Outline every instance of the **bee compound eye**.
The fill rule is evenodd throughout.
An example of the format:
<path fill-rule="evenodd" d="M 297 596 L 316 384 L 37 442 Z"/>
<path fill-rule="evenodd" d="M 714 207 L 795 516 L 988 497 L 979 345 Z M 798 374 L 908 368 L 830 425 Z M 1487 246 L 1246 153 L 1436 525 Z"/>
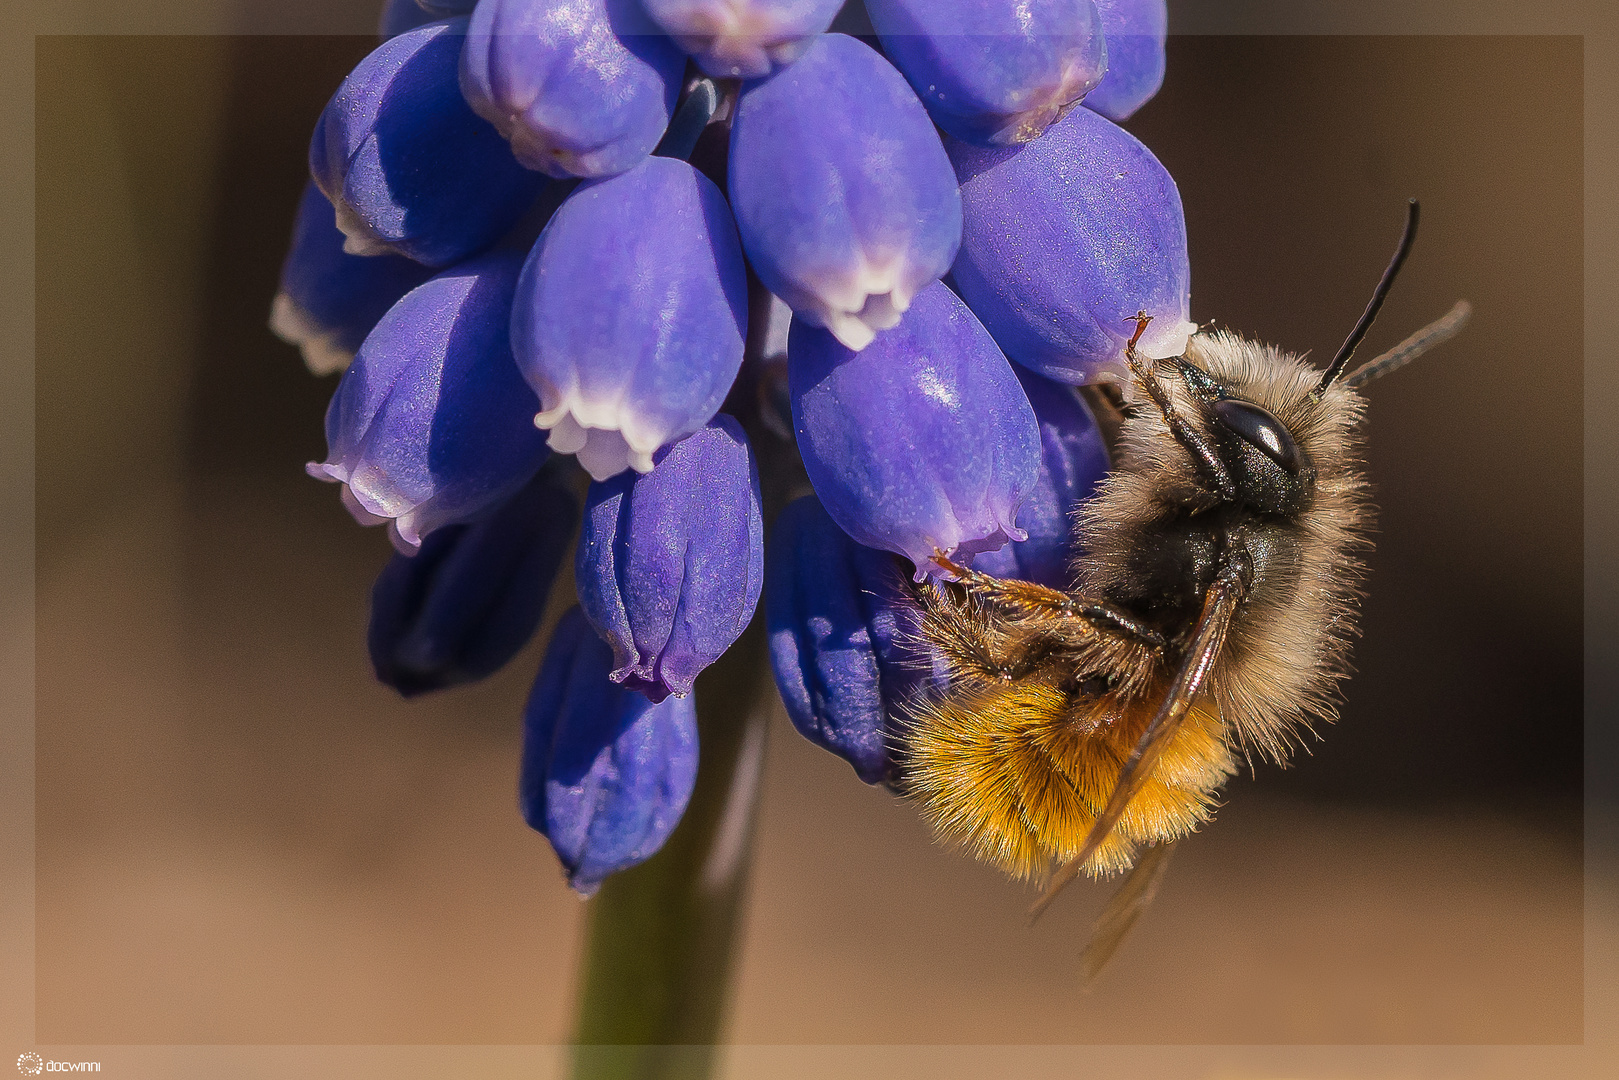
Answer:
<path fill-rule="evenodd" d="M 1303 456 L 1290 432 L 1273 414 L 1255 404 L 1235 399 L 1222 399 L 1211 404 L 1212 412 L 1222 425 L 1291 473 L 1297 474 L 1303 466 Z"/>

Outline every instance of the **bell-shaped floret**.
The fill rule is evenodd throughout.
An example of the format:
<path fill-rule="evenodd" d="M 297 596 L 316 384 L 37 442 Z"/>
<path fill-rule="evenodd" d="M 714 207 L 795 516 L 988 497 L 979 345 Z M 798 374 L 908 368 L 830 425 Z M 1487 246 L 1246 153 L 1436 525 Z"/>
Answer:
<path fill-rule="evenodd" d="M 1090 109 L 1076 109 L 1039 139 L 1019 147 L 986 149 L 950 139 L 948 147 L 960 178 L 965 217 L 962 246 L 951 277 L 959 292 L 1009 357 L 1054 380 L 1075 383 L 1127 376 L 1124 352 L 1140 311 L 1152 318 L 1136 348 L 1144 358 L 1180 356 L 1196 326 L 1189 321 L 1189 270 L 1183 209 L 1175 183 L 1151 152 L 1131 135 Z"/>
<path fill-rule="evenodd" d="M 815 36 L 828 28 L 844 0 L 642 0 L 649 15 L 693 57 L 706 74 L 718 78 L 760 78 L 797 59 L 808 47 Z"/>
<path fill-rule="evenodd" d="M 921 650 L 916 605 L 904 596 L 905 565 L 892 554 L 858 545 L 831 520 L 814 495 L 791 502 L 776 519 L 766 565 L 766 602 L 770 653 L 777 686 L 793 724 L 807 739 L 849 762 L 865 783 L 896 783 L 899 774 L 891 745 L 901 707 L 929 684 L 932 670 Z"/>
<path fill-rule="evenodd" d="M 550 840 L 574 889 L 588 897 L 608 875 L 641 863 L 659 850 L 680 821 L 692 793 L 697 772 L 698 744 L 694 697 L 671 697 L 658 704 L 607 677 L 613 663 L 612 651 L 596 636 L 577 607 L 559 622 L 526 707 L 519 801 L 526 821 Z"/>
<path fill-rule="evenodd" d="M 1101 82 L 1086 98 L 1084 104 L 1114 121 L 1124 121 L 1156 94 L 1163 82 L 1166 67 L 1165 42 L 1167 27 L 1167 0 L 1094 0 L 1099 13 L 1107 48 L 1107 72 Z"/>
<path fill-rule="evenodd" d="M 389 255 L 368 258 L 345 253 L 343 235 L 336 226 L 332 205 L 311 181 L 306 186 L 294 224 L 293 239 L 281 271 L 280 287 L 271 307 L 270 328 L 283 340 L 300 348 L 309 371 L 319 376 L 343 371 L 370 330 L 404 294 L 427 280 L 434 271 L 411 260 Z"/>
<path fill-rule="evenodd" d="M 679 91 L 685 64 L 685 54 L 646 17 L 638 0 L 481 0 L 473 14 L 461 69 L 462 88 L 468 104 L 506 136 L 517 159 L 528 168 L 555 177 L 602 177 L 624 172 L 644 159 L 656 146 L 669 121 Z"/>
<path fill-rule="evenodd" d="M 917 581 L 934 569 L 934 554 L 969 556 L 1026 536 L 1014 523 L 1018 507 L 1034 483 L 1040 459 L 1040 434 L 1033 411 L 1008 362 L 967 307 L 942 283 L 924 289 L 896 328 L 879 333 L 869 347 L 855 354 L 826 332 L 795 319 L 788 338 L 789 384 L 797 443 L 810 480 L 829 516 L 860 544 L 901 553 L 915 564 Z"/>
<path fill-rule="evenodd" d="M 482 679 L 505 665 L 532 637 L 579 516 L 578 500 L 555 469 L 543 469 L 521 491 L 468 524 L 442 527 L 424 540 L 419 554 L 395 554 L 373 587 L 368 647 L 377 678 L 407 697 Z"/>
<path fill-rule="evenodd" d="M 327 461 L 308 465 L 309 475 L 344 484 L 344 503 L 362 524 L 389 523 L 395 545 L 407 553 L 418 549 L 424 536 L 443 525 L 469 520 L 525 485 L 549 453 L 531 421 L 537 402 L 517 371 L 508 340 L 511 303 L 518 271 L 518 256 L 496 253 L 439 274 L 398 301 L 366 339 L 338 387 L 326 414 Z"/>
<path fill-rule="evenodd" d="M 1089 410 L 1072 386 L 1047 380 L 1019 365 L 1013 366 L 1039 422 L 1042 451 L 1040 470 L 1018 513 L 1018 525 L 1028 533 L 1028 538 L 976 558 L 972 567 L 993 576 L 1030 581 L 1064 590 L 1073 585 L 1069 567 L 1073 553 L 1072 538 L 1075 511 L 1091 496 L 1109 469 L 1106 444 Z"/>
<path fill-rule="evenodd" d="M 1099 17 L 1092 0 L 866 0 L 866 7 L 888 57 L 908 79 L 935 122 L 951 135 L 981 145 L 1017 144 L 1034 139 L 1063 116 L 1100 82 L 1109 64 Z"/>
<path fill-rule="evenodd" d="M 852 37 L 826 33 L 793 65 L 743 90 L 732 127 L 729 188 L 743 244 L 761 281 L 803 320 L 828 329 L 848 348 L 863 349 L 877 330 L 895 326 L 915 295 L 949 269 L 961 237 L 961 200 L 934 127 L 902 76 L 876 52 Z"/>
<path fill-rule="evenodd" d="M 574 453 L 594 478 L 601 481 L 630 467 L 647 473 L 657 449 L 702 427 L 716 414 L 741 365 L 747 322 L 746 271 L 732 218 L 718 187 L 684 161 L 654 156 L 621 176 L 580 185 L 551 219 L 525 264 L 513 313 L 512 338 L 519 366 L 541 401 L 534 423 L 550 432 L 549 445 L 559 453 Z"/>
<path fill-rule="evenodd" d="M 457 73 L 466 19 L 432 23 L 390 39 L 367 56 L 344 81 L 321 115 L 310 144 L 310 174 L 335 208 L 337 225 L 347 237 L 346 250 L 355 255 L 401 254 L 430 266 L 446 266 L 490 246 L 510 228 L 533 201 L 544 180 L 519 166 L 496 130 L 472 113 L 460 94 Z"/>
<path fill-rule="evenodd" d="M 590 487 L 576 560 L 575 579 L 582 608 L 595 629 L 612 647 L 615 665 L 610 678 L 645 693 L 653 701 L 690 692 L 698 673 L 722 655 L 747 627 L 757 604 L 763 581 L 763 532 L 758 473 L 739 423 L 722 413 L 704 428 L 660 452 L 650 474 L 625 473 Z"/>

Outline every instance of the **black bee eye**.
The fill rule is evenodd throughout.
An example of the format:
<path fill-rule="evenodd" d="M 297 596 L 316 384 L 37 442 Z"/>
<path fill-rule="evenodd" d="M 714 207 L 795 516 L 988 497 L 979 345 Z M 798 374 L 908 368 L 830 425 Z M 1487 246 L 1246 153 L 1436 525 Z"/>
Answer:
<path fill-rule="evenodd" d="M 1252 403 L 1235 399 L 1222 399 L 1210 405 L 1213 413 L 1225 427 L 1256 448 L 1291 473 L 1298 473 L 1303 464 L 1302 455 L 1290 432 L 1278 419 L 1266 410 Z"/>

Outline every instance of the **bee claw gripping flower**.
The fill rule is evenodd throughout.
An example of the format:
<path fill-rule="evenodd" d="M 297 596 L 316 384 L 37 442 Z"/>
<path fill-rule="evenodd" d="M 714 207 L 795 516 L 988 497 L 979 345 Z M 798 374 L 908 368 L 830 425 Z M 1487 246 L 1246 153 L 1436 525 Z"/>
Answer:
<path fill-rule="evenodd" d="M 348 238 L 346 249 L 354 255 L 400 254 L 432 266 L 444 266 L 491 246 L 521 215 L 535 197 L 543 180 L 519 166 L 496 131 L 473 114 L 460 94 L 457 74 L 466 20 L 431 23 L 393 38 L 374 50 L 346 79 L 320 117 L 310 145 L 310 173 L 336 210 L 337 223 Z"/>
<path fill-rule="evenodd" d="M 328 459 L 306 467 L 312 477 L 344 483 L 345 503 L 363 524 L 390 522 L 394 542 L 410 553 L 433 528 L 469 519 L 524 485 L 549 453 L 531 420 L 537 402 L 516 369 L 509 346 L 508 314 L 519 265 L 515 255 L 495 253 L 441 273 L 399 300 L 368 336 L 339 385 L 326 414 Z"/>
<path fill-rule="evenodd" d="M 1102 78 L 1108 62 L 1098 12 L 1092 0 L 866 0 L 866 7 L 888 57 L 904 73 L 936 124 L 955 137 L 987 146 L 1020 143 L 1034 139 L 1076 105 Z"/>
<path fill-rule="evenodd" d="M 961 201 L 932 122 L 901 75 L 870 47 L 842 34 L 823 34 L 795 64 L 743 90 L 733 123 L 728 174 L 731 198 L 744 248 L 760 280 L 806 321 L 828 329 L 850 349 L 864 349 L 877 330 L 894 326 L 918 292 L 949 270 L 961 236 Z"/>
<path fill-rule="evenodd" d="M 524 267 L 512 316 L 512 340 L 521 370 L 539 397 L 541 409 L 533 422 L 550 432 L 549 445 L 560 453 L 575 453 L 594 479 L 603 480 L 628 468 L 649 472 L 656 449 L 701 428 L 718 410 L 741 365 L 747 324 L 747 277 L 734 226 L 720 189 L 684 161 L 654 156 L 620 176 L 582 184 L 550 220 Z"/>
<path fill-rule="evenodd" d="M 417 555 L 395 554 L 373 587 L 368 647 L 377 677 L 407 697 L 480 679 L 494 673 L 522 649 L 538 627 L 547 595 L 578 520 L 578 501 L 550 469 L 543 469 L 523 490 L 470 523 L 443 527 L 425 539 Z"/>
<path fill-rule="evenodd" d="M 607 679 L 613 663 L 612 650 L 594 634 L 577 607 L 564 616 L 555 631 L 525 711 L 520 803 L 527 823 L 548 837 L 576 891 L 589 896 L 608 875 L 644 861 L 660 849 L 682 817 L 696 782 L 698 747 L 694 697 L 671 697 L 656 705 L 634 690 Z"/>
<path fill-rule="evenodd" d="M 955 287 L 1009 357 L 1056 381 L 1087 383 L 1105 374 L 1124 377 L 1124 348 L 1140 310 L 1153 317 L 1136 347 L 1141 355 L 1154 359 L 1181 355 L 1196 325 L 1189 321 L 1189 271 L 1183 210 L 1174 181 L 1150 151 L 1132 136 L 1090 109 L 1076 109 L 1039 139 L 1017 147 L 981 148 L 953 139 L 947 145 L 960 178 L 965 217 L 961 250 L 951 272 Z"/>
<path fill-rule="evenodd" d="M 759 78 L 793 61 L 809 47 L 815 36 L 828 28 L 842 4 L 842 0 L 642 0 L 649 15 L 684 48 L 707 74 L 717 78 Z"/>
<path fill-rule="evenodd" d="M 788 374 L 797 443 L 811 482 L 828 514 L 858 543 L 903 554 L 913 562 L 919 580 L 932 569 L 934 553 L 971 555 L 1026 536 L 1013 522 L 1020 503 L 1036 479 L 1041 440 L 1034 413 L 1009 364 L 976 318 L 948 288 L 937 282 L 921 292 L 897 327 L 879 333 L 867 349 L 855 354 L 826 332 L 794 319 L 788 343 Z"/>
<path fill-rule="evenodd" d="M 686 58 L 673 42 L 661 36 L 635 0 L 482 0 L 473 12 L 460 77 L 467 103 L 510 141 L 512 154 L 526 167 L 554 177 L 607 177 L 631 168 L 652 152 L 668 123 L 678 94 Z"/>
<path fill-rule="evenodd" d="M 758 474 L 739 423 L 722 414 L 707 426 L 661 452 L 650 474 L 625 473 L 592 486 L 587 496 L 585 522 L 577 550 L 575 574 L 581 605 L 590 622 L 613 649 L 615 666 L 610 678 L 643 692 L 653 701 L 690 692 L 698 673 L 725 652 L 750 622 L 762 588 L 764 549 Z"/>

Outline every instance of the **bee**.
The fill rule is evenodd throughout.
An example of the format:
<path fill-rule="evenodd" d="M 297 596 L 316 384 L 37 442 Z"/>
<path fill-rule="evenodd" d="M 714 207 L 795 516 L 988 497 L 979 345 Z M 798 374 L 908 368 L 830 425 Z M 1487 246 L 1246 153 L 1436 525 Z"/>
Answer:
<path fill-rule="evenodd" d="M 1093 978 L 1155 892 L 1175 842 L 1211 818 L 1219 791 L 1242 757 L 1285 761 L 1301 733 L 1336 717 L 1336 687 L 1344 677 L 1372 514 L 1362 468 L 1363 386 L 1458 332 L 1471 313 L 1466 303 L 1345 377 L 1349 361 L 1374 319 L 1415 239 L 1419 205 L 1412 199 L 1398 247 L 1361 318 L 1325 372 L 1288 353 L 1222 331 L 1196 334 L 1181 357 L 1145 361 L 1134 349 L 1151 316 L 1141 311 L 1126 350 L 1128 406 L 1119 419 L 1113 470 L 1076 514 L 1071 592 L 979 573 L 939 555 L 935 561 L 953 580 L 916 587 L 920 635 L 945 665 L 945 690 L 911 703 L 899 746 L 905 786 L 939 833 L 1018 878 L 1044 880 L 1035 916 L 1081 871 L 1095 878 L 1131 871 L 1098 922 L 1082 963 Z"/>

